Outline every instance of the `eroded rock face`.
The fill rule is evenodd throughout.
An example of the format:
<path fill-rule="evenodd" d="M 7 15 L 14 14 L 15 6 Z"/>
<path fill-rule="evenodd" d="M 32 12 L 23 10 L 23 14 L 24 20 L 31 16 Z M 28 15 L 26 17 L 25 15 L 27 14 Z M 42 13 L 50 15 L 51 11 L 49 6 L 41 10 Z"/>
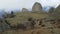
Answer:
<path fill-rule="evenodd" d="M 32 10 L 32 11 L 36 12 L 34 11 L 38 12 L 36 11 L 41 11 L 42 9 L 42 7 L 40 3 L 37 2 L 33 5 Z"/>
<path fill-rule="evenodd" d="M 29 9 L 23 8 L 22 7 L 22 12 L 27 12 L 28 10 Z"/>

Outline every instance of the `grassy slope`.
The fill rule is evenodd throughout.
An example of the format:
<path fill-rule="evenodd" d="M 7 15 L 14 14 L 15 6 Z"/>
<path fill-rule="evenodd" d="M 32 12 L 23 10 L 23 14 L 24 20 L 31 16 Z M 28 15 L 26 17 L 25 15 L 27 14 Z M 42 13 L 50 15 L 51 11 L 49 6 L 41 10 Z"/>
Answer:
<path fill-rule="evenodd" d="M 20 23 L 26 21 L 28 21 L 26 20 L 30 17 L 34 17 L 32 18 L 38 19 L 47 17 L 47 14 L 43 13 L 43 15 L 41 12 L 41 14 L 28 12 L 18 12 L 14 15 L 17 15 L 13 18 L 8 18 L 6 19 L 10 22 L 9 23 L 13 24 Z"/>
<path fill-rule="evenodd" d="M 24 31 L 17 30 L 19 31 L 12 30 L 4 31 L 7 32 L 7 34 L 60 34 L 60 29 L 54 28 L 55 29 L 50 29 L 47 27 L 53 26 L 49 23 L 46 23 L 46 27 L 42 28 L 42 27 L 37 29 Z M 13 18 L 7 18 L 7 19 L 9 22 L 10 23 L 13 25 L 14 24 L 20 23 L 24 21 L 28 21 L 26 20 L 30 17 L 34 17 L 32 18 L 38 19 L 47 17 L 49 16 L 45 13 L 39 13 L 41 14 L 36 13 L 24 12 L 19 12 L 14 15 L 17 15 Z"/>

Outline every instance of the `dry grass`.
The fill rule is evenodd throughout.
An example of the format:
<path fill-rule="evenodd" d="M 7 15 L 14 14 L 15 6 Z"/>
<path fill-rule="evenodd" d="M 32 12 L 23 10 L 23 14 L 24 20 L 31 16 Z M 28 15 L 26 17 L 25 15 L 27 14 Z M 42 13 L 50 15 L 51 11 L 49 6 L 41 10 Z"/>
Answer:
<path fill-rule="evenodd" d="M 15 31 L 13 30 L 7 31 L 6 30 L 7 34 L 60 34 L 60 29 L 55 29 L 57 28 L 52 29 L 42 28 L 37 28 L 39 29 L 29 30 L 23 31 L 19 30 Z"/>

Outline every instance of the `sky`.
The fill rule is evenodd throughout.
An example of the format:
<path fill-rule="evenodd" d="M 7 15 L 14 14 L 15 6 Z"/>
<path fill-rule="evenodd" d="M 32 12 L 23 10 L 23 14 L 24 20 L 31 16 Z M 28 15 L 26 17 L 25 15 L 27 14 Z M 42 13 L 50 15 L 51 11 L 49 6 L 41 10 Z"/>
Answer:
<path fill-rule="evenodd" d="M 32 8 L 33 4 L 36 2 L 37 2 L 41 3 L 42 7 L 49 6 L 57 7 L 60 3 L 60 0 L 0 0 L 0 9 L 4 9 L 8 10 L 11 9 L 17 9 L 28 8 L 26 9 Z"/>

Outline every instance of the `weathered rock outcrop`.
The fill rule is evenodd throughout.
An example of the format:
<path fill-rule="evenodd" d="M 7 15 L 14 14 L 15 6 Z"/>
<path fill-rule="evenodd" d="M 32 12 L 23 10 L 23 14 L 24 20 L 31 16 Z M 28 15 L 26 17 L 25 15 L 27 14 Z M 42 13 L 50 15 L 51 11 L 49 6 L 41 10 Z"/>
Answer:
<path fill-rule="evenodd" d="M 33 5 L 32 10 L 32 11 L 37 12 L 41 11 L 42 9 L 42 7 L 40 3 L 37 2 Z"/>
<path fill-rule="evenodd" d="M 22 7 L 22 12 L 27 12 L 28 10 L 29 9 L 23 8 Z"/>

